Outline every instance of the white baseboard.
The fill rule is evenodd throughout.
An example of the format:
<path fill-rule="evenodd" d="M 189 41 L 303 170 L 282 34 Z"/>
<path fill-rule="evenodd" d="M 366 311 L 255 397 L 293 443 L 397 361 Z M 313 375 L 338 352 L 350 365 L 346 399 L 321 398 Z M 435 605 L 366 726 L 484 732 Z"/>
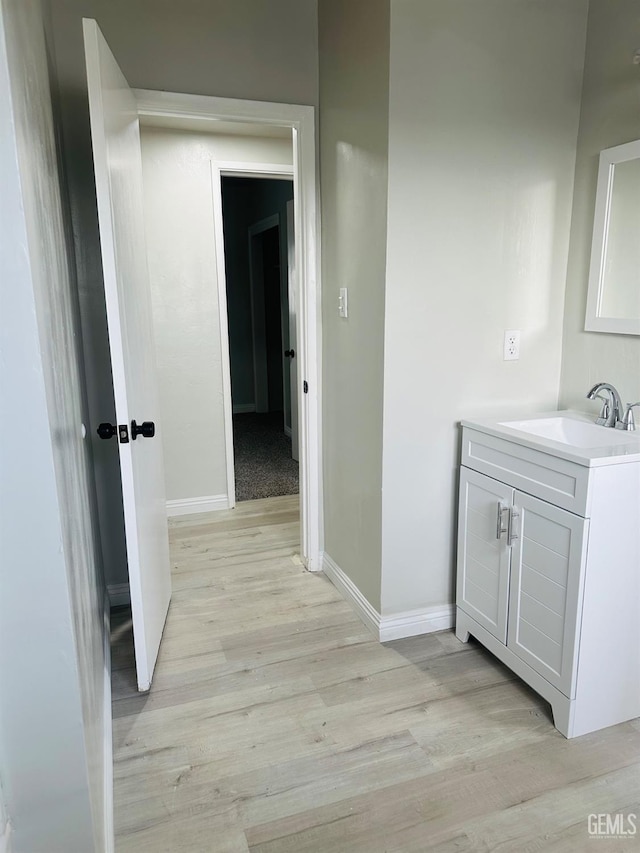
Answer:
<path fill-rule="evenodd" d="M 130 604 L 130 589 L 128 583 L 122 583 L 120 584 L 109 584 L 107 588 L 110 607 L 112 607 Z"/>
<path fill-rule="evenodd" d="M 393 640 L 436 632 L 453 628 L 455 621 L 455 605 L 443 605 L 412 611 L 407 611 L 397 614 L 381 616 L 379 628 L 379 638 L 381 642 L 387 642 Z"/>
<path fill-rule="evenodd" d="M 387 615 L 381 615 L 368 601 L 353 582 L 328 554 L 324 553 L 322 557 L 323 571 L 354 609 L 357 614 L 380 642 L 384 642 L 453 628 L 455 620 L 455 605 L 445 605 Z"/>
<path fill-rule="evenodd" d="M 229 500 L 226 494 L 217 495 L 167 501 L 167 516 L 171 517 L 229 509 Z"/>
<path fill-rule="evenodd" d="M 322 559 L 323 571 L 342 595 L 345 600 L 352 605 L 357 614 L 374 635 L 379 639 L 379 632 L 380 614 L 368 601 L 353 582 L 325 551 Z"/>
<path fill-rule="evenodd" d="M 252 413 L 256 411 L 255 403 L 241 403 L 237 404 L 235 402 L 232 406 L 232 413 L 235 414 Z"/>
<path fill-rule="evenodd" d="M 291 438 L 292 436 L 292 430 L 290 426 L 285 425 L 284 428 L 284 432 L 287 437 Z"/>

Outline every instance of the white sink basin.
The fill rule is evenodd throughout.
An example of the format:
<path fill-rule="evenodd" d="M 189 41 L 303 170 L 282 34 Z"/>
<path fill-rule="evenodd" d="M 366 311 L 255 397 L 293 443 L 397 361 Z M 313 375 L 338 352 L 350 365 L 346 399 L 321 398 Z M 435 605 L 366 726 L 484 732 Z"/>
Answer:
<path fill-rule="evenodd" d="M 637 434 L 614 429 L 564 416 L 555 417 L 535 418 L 526 420 L 508 421 L 501 422 L 502 426 L 575 447 L 588 448 L 627 444 Z"/>
<path fill-rule="evenodd" d="M 592 416 L 581 412 L 567 410 L 530 415 L 517 419 L 487 419 L 463 421 L 461 426 L 502 439 L 563 459 L 589 467 L 634 462 L 640 463 L 640 428 L 633 431 L 620 430 L 595 424 Z"/>

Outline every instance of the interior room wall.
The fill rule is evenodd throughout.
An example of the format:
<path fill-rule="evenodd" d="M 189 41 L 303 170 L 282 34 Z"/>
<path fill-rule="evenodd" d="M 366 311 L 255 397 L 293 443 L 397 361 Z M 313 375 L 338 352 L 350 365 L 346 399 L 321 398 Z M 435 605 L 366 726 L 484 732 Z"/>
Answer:
<path fill-rule="evenodd" d="M 459 423 L 463 417 L 556 408 L 559 390 L 564 294 L 587 15 L 587 0 L 455 0 L 398 0 L 391 5 L 389 140 L 389 193 L 384 360 L 384 426 L 382 572 L 382 612 L 388 614 L 436 607 L 453 601 Z M 503 362 L 503 338 L 505 329 L 522 330 L 520 361 Z"/>
<path fill-rule="evenodd" d="M 82 395 L 82 356 L 76 291 L 61 194 L 43 17 L 38 0 L 2 0 L 0 7 L 0 165 L 3 178 L 0 205 L 1 308 L 0 313 L 0 395 L 5 415 L 0 421 L 0 684 L 0 765 L 14 853 L 103 849 L 110 819 L 104 807 L 111 770 L 103 740 L 110 735 L 109 663 L 105 656 L 104 590 L 92 490 L 90 453 L 81 428 L 88 418 Z"/>
<path fill-rule="evenodd" d="M 389 0 L 320 0 L 319 11 L 320 113 L 320 160 L 322 205 L 323 335 L 323 453 L 325 552 L 347 575 L 376 609 L 380 606 L 383 362 L 383 343 L 387 205 L 388 100 L 389 75 Z M 340 287 L 348 287 L 348 318 L 338 318 L 338 296 Z"/>
<path fill-rule="evenodd" d="M 255 393 L 253 355 L 253 341 L 249 269 L 248 232 L 249 227 L 275 214 L 279 215 L 280 258 L 285 267 L 285 274 L 282 278 L 281 298 L 285 308 L 285 317 L 288 313 L 288 295 L 286 285 L 287 243 L 287 201 L 293 198 L 293 182 L 289 180 L 228 177 L 223 181 L 223 208 L 225 239 L 225 259 L 226 265 L 232 392 L 234 411 L 253 411 L 255 407 Z M 289 349 L 288 323 L 284 325 L 284 348 Z M 289 401 L 289 389 L 285 387 L 285 402 Z"/>
<path fill-rule="evenodd" d="M 2 787 L 2 781 L 0 778 L 0 851 L 7 853 L 10 849 L 11 825 L 6 811 L 4 794 Z"/>
<path fill-rule="evenodd" d="M 212 160 L 292 165 L 292 139 L 245 136 L 231 136 L 143 126 L 141 131 L 145 218 L 163 431 L 167 500 L 227 498 L 227 483 L 222 382 L 220 326 L 215 244 L 213 225 Z"/>
<path fill-rule="evenodd" d="M 51 0 L 61 104 L 66 169 L 70 192 L 83 329 L 91 428 L 104 552 L 105 572 L 108 582 L 115 585 L 127 582 L 126 557 L 117 447 L 114 442 L 97 440 L 94 429 L 102 421 L 112 422 L 115 414 L 105 316 L 82 37 L 82 17 L 95 17 L 132 87 L 228 97 L 312 104 L 318 103 L 317 32 L 317 0 L 222 0 L 183 0 L 179 3 L 140 0 Z"/>
<path fill-rule="evenodd" d="M 590 0 L 581 119 L 579 132 L 565 308 L 562 374 L 560 401 L 561 406 L 597 413 L 597 405 L 584 399 L 587 392 L 596 381 L 610 381 L 618 388 L 625 402 L 640 400 L 640 337 L 588 332 L 584 328 L 598 165 L 600 150 L 640 138 L 640 68 L 632 62 L 634 53 L 640 45 L 640 13 L 635 0 Z"/>

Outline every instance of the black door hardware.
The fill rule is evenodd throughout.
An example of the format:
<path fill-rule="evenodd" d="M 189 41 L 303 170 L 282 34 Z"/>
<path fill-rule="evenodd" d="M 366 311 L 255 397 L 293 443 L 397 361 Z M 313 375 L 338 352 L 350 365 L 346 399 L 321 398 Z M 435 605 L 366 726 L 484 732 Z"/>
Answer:
<path fill-rule="evenodd" d="M 98 424 L 97 433 L 102 440 L 107 440 L 118 434 L 120 443 L 128 443 L 129 441 L 128 428 L 126 424 L 117 426 L 106 422 Z"/>
<path fill-rule="evenodd" d="M 303 391 L 305 394 L 308 393 L 308 383 L 305 379 L 303 382 Z"/>
<path fill-rule="evenodd" d="M 154 422 L 146 421 L 139 425 L 137 424 L 135 420 L 131 420 L 131 436 L 132 440 L 136 440 L 137 436 L 141 435 L 146 438 L 152 438 L 155 434 L 155 426 Z"/>
<path fill-rule="evenodd" d="M 284 355 L 288 358 L 293 358 L 295 357 L 295 353 L 294 349 L 288 349 L 290 350 L 285 350 Z"/>
<path fill-rule="evenodd" d="M 116 426 L 106 422 L 102 422 L 104 423 L 100 423 L 97 429 L 97 433 L 100 438 L 104 440 L 110 439 L 116 434 L 117 430 Z"/>

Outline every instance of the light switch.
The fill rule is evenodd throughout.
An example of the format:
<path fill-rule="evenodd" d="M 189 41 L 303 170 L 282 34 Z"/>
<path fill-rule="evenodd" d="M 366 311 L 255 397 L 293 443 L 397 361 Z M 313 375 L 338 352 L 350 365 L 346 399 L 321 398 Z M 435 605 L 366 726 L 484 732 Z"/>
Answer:
<path fill-rule="evenodd" d="M 338 309 L 338 313 L 340 317 L 344 318 L 348 318 L 348 293 L 347 288 L 344 287 L 339 289 Z"/>

